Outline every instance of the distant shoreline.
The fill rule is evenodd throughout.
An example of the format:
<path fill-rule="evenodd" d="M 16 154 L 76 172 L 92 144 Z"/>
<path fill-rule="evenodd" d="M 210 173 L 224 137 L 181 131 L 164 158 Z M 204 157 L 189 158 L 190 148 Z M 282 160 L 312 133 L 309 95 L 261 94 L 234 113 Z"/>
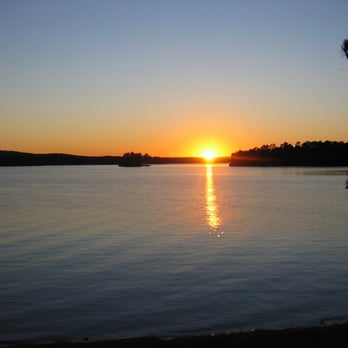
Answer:
<path fill-rule="evenodd" d="M 234 347 L 238 348 L 253 347 L 265 347 L 269 348 L 276 347 L 290 348 L 291 347 L 348 347 L 348 323 L 341 324 L 317 327 L 301 328 L 292 328 L 277 330 L 255 330 L 248 332 L 240 332 L 224 334 L 197 335 L 173 337 L 158 337 L 154 336 L 106 341 L 90 341 L 87 337 L 75 342 L 53 342 L 49 343 L 39 342 L 0 342 L 0 347 L 18 347 L 25 348 L 29 347 L 52 348 L 73 348 L 86 347 L 86 343 L 90 348 L 129 348 L 152 347 L 170 348 L 183 347 Z"/>
<path fill-rule="evenodd" d="M 6 151 L 0 150 L 0 166 L 41 166 L 64 165 L 119 165 L 122 161 L 122 156 L 85 156 L 66 154 L 53 153 L 43 154 L 37 154 L 13 151 Z M 147 163 L 152 164 L 203 164 L 207 162 L 203 159 L 205 158 L 195 157 L 151 157 Z M 219 157 L 214 160 L 214 163 L 229 163 L 229 157 Z"/>
<path fill-rule="evenodd" d="M 295 146 L 288 143 L 284 143 L 279 146 L 272 144 L 254 148 L 244 151 L 238 151 L 229 156 L 215 158 L 211 163 L 220 164 L 229 164 L 230 167 L 340 167 L 344 167 L 348 166 L 348 143 L 333 141 L 316 141 L 310 142 L 308 141 L 302 144 L 298 143 Z M 127 153 L 122 156 L 86 156 L 58 153 L 38 154 L 14 151 L 0 150 L 0 166 L 41 166 L 64 165 L 117 165 L 129 167 L 138 167 L 144 165 L 169 164 L 203 164 L 210 163 L 201 157 L 166 157 L 152 156 L 145 154 L 131 152 Z"/>

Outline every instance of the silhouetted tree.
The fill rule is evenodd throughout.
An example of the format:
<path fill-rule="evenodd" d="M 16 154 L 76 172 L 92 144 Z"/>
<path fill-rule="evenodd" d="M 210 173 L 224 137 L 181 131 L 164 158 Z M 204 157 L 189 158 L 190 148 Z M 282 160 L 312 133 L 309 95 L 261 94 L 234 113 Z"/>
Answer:
<path fill-rule="evenodd" d="M 346 58 L 348 59 L 348 39 L 345 39 L 341 45 L 341 48 Z"/>
<path fill-rule="evenodd" d="M 151 160 L 151 158 L 149 154 L 142 155 L 142 153 L 130 152 L 126 152 L 128 153 L 124 153 L 119 163 L 120 166 L 131 167 L 135 167 L 142 166 L 148 164 Z"/>

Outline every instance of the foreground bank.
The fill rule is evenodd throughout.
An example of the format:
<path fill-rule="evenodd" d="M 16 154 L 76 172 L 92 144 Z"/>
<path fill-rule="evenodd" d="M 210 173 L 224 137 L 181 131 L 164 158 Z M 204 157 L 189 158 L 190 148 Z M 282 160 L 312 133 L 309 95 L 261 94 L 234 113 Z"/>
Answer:
<path fill-rule="evenodd" d="M 348 322 L 347 324 L 308 328 L 293 328 L 281 330 L 257 330 L 249 332 L 235 333 L 215 335 L 178 337 L 165 338 L 149 337 L 103 342 L 91 342 L 86 338 L 79 342 L 60 342 L 35 344 L 31 343 L 21 344 L 9 344 L 3 343 L 0 346 L 8 346 L 18 348 L 28 348 L 32 347 L 45 348 L 78 348 L 82 347 L 87 348 L 118 348 L 163 347 L 167 348 L 186 347 L 262 347 L 270 348 L 275 347 L 348 347 Z"/>

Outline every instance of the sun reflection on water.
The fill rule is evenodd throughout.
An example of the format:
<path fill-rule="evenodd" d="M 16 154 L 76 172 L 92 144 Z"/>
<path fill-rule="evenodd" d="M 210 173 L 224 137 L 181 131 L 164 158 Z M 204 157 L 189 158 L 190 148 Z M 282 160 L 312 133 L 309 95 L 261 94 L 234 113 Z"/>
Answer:
<path fill-rule="evenodd" d="M 211 232 L 215 233 L 218 238 L 224 233 L 218 230 L 221 224 L 221 220 L 219 216 L 219 208 L 217 202 L 213 177 L 213 173 L 212 164 L 207 164 L 206 167 L 206 210 L 207 222 L 210 228 Z"/>

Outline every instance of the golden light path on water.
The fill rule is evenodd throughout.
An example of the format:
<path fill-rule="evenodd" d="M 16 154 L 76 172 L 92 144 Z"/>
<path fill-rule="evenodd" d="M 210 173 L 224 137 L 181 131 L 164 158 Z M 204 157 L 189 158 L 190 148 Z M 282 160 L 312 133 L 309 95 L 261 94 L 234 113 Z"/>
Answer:
<path fill-rule="evenodd" d="M 221 224 L 221 220 L 219 216 L 219 208 L 217 202 L 217 197 L 216 197 L 214 181 L 212 164 L 207 164 L 206 167 L 206 210 L 207 222 L 211 230 L 211 232 L 215 233 L 218 238 L 224 233 L 218 230 Z"/>

